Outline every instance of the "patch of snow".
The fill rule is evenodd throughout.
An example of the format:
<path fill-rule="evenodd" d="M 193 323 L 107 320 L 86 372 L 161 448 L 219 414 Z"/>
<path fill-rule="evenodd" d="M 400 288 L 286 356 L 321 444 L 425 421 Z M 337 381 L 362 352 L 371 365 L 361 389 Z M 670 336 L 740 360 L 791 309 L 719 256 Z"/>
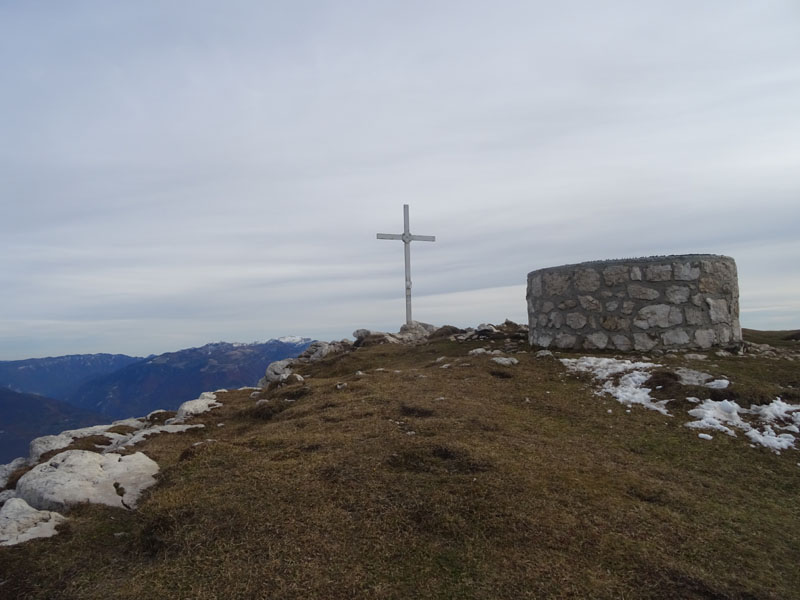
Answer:
<path fill-rule="evenodd" d="M 760 444 L 777 452 L 786 449 L 794 447 L 795 443 L 795 437 L 788 433 L 776 434 L 770 425 L 766 425 L 762 432 L 755 429 L 751 429 L 744 434 L 753 442 Z"/>
<path fill-rule="evenodd" d="M 655 401 L 650 395 L 650 389 L 641 386 L 649 379 L 650 373 L 645 370 L 662 365 L 650 362 L 623 360 L 611 358 L 589 357 L 582 357 L 578 359 L 560 359 L 570 372 L 591 372 L 594 379 L 604 381 L 603 386 L 597 394 L 609 394 L 622 404 L 628 406 L 638 404 L 671 417 L 665 407 L 667 400 Z M 616 384 L 610 377 L 624 373 Z"/>
<path fill-rule="evenodd" d="M 626 406 L 637 404 L 649 409 L 654 410 L 668 416 L 672 416 L 666 409 L 667 400 L 655 401 L 650 395 L 650 389 L 642 386 L 650 377 L 649 372 L 643 371 L 633 371 L 622 376 L 616 384 L 612 380 L 605 381 L 601 389 L 601 393 L 606 393 L 617 399 L 620 403 Z"/>
<path fill-rule="evenodd" d="M 175 424 L 182 423 L 187 419 L 198 414 L 201 414 L 222 406 L 222 404 L 216 401 L 216 395 L 211 392 L 203 392 L 198 399 L 188 401 L 181 404 L 175 417 L 166 421 L 167 424 Z"/>
<path fill-rule="evenodd" d="M 700 439 L 707 440 L 711 440 L 714 438 L 710 435 L 705 433 L 701 433 L 697 435 Z"/>
<path fill-rule="evenodd" d="M 6 502 L 0 510 L 0 546 L 9 546 L 21 543 L 32 539 L 50 537 L 57 533 L 56 526 L 66 521 L 66 517 L 55 512 L 37 510 L 20 498 L 12 498 Z"/>
<path fill-rule="evenodd" d="M 742 420 L 738 413 L 746 411 L 735 402 L 727 400 L 719 401 L 708 400 L 706 400 L 698 407 L 688 411 L 689 415 L 698 419 L 698 420 L 686 423 L 687 427 L 698 429 L 710 429 L 720 431 L 731 436 L 736 436 L 735 432 L 727 425 L 730 425 L 746 431 L 750 428 L 749 424 Z"/>
<path fill-rule="evenodd" d="M 553 353 L 551 351 L 547 350 L 541 350 L 536 352 L 534 356 L 538 358 L 551 357 L 553 357 Z"/>
<path fill-rule="evenodd" d="M 559 359 L 567 368 L 570 372 L 587 372 L 592 373 L 595 379 L 601 380 L 606 379 L 614 375 L 637 369 L 647 369 L 660 366 L 659 364 L 648 362 L 633 362 L 629 360 L 623 360 L 611 358 L 589 357 L 582 357 L 578 359 Z"/>
<path fill-rule="evenodd" d="M 518 364 L 518 359 L 511 357 L 493 357 L 491 360 L 496 363 L 503 366 L 512 366 Z"/>
<path fill-rule="evenodd" d="M 751 405 L 750 412 L 756 415 L 762 420 L 767 422 L 784 421 L 792 422 L 796 425 L 800 425 L 800 405 L 791 405 L 785 402 L 779 396 L 771 403 L 767 405 Z"/>
<path fill-rule="evenodd" d="M 708 356 L 704 354 L 692 353 L 688 353 L 684 355 L 684 357 L 689 360 L 707 360 Z"/>
<path fill-rule="evenodd" d="M 794 421 L 782 429 L 798 433 L 793 429 L 798 429 L 794 423 L 800 423 L 800 405 L 790 405 L 778 398 L 768 405 L 751 405 L 749 410 L 741 407 L 735 402 L 727 400 L 719 401 L 706 400 L 697 408 L 689 411 L 689 415 L 699 419 L 685 424 L 688 428 L 717 429 L 735 437 L 735 432 L 729 427 L 734 427 L 742 431 L 755 444 L 759 444 L 778 452 L 782 450 L 795 447 L 796 439 L 791 433 L 776 433 L 771 425 L 783 421 Z M 751 415 L 764 424 L 762 430 L 755 424 L 743 420 L 740 415 Z"/>
<path fill-rule="evenodd" d="M 309 339 L 298 336 L 284 336 L 276 339 L 276 341 L 285 343 L 296 344 L 303 343 Z"/>
<path fill-rule="evenodd" d="M 103 455 L 94 452 L 79 450 L 72 450 L 58 454 L 48 461 L 37 466 L 20 478 L 17 484 L 17 495 L 30 505 L 41 510 L 59 510 L 72 505 L 86 502 L 104 504 L 115 507 L 134 508 L 143 490 L 157 482 L 154 477 L 159 469 L 157 463 L 140 452 L 125 456 L 111 453 Z"/>
<path fill-rule="evenodd" d="M 723 379 L 717 379 L 705 384 L 705 386 L 712 389 L 725 389 L 730 385 L 730 381 Z"/>

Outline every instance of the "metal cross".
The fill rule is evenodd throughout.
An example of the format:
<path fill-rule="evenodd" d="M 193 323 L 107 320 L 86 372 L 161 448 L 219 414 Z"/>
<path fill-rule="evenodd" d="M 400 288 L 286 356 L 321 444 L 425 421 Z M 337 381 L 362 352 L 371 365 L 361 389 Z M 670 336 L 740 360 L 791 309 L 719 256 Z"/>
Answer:
<path fill-rule="evenodd" d="M 403 204 L 404 216 L 404 234 L 389 234 L 377 233 L 377 239 L 400 240 L 404 241 L 406 304 L 406 323 L 410 325 L 412 323 L 411 302 L 411 289 L 412 285 L 410 271 L 410 241 L 424 241 L 435 242 L 435 236 L 411 235 L 409 228 L 409 205 Z"/>

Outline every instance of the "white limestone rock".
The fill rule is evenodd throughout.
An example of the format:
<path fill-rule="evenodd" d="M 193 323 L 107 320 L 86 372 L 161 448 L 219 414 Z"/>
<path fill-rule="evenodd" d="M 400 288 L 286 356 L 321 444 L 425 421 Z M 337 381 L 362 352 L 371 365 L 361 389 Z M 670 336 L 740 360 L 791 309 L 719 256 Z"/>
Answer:
<path fill-rule="evenodd" d="M 50 537 L 57 533 L 56 526 L 66 521 L 66 517 L 56 512 L 37 510 L 20 498 L 12 498 L 6 502 L 0 510 L 0 546 L 9 546 L 21 543 L 32 539 Z"/>
<path fill-rule="evenodd" d="M 198 399 L 187 401 L 181 404 L 175 417 L 166 421 L 167 425 L 183 423 L 190 417 L 210 411 L 211 409 L 221 407 L 221 403 L 216 401 L 216 395 L 212 392 L 203 392 Z"/>
<path fill-rule="evenodd" d="M 30 464 L 26 458 L 20 457 L 7 464 L 0 465 L 0 488 L 4 488 L 11 473 L 18 469 Z"/>
<path fill-rule="evenodd" d="M 502 366 L 512 366 L 518 364 L 519 361 L 515 358 L 511 357 L 494 357 L 490 360 Z"/>
<path fill-rule="evenodd" d="M 42 436 L 31 441 L 29 447 L 29 458 L 30 464 L 37 463 L 42 455 L 53 450 L 57 450 L 69 446 L 77 439 L 97 435 L 103 435 L 110 439 L 112 443 L 118 443 L 124 441 L 128 436 L 123 434 L 109 433 L 108 430 L 119 425 L 124 425 L 139 429 L 144 428 L 146 424 L 143 420 L 135 419 L 125 419 L 111 424 L 99 425 L 73 430 L 67 430 L 55 435 Z"/>
<path fill-rule="evenodd" d="M 727 302 L 725 299 L 721 299 L 705 298 L 709 308 L 709 315 L 712 323 L 730 323 L 730 315 Z"/>
<path fill-rule="evenodd" d="M 291 366 L 295 360 L 290 358 L 272 362 L 268 366 L 266 370 L 265 375 L 259 382 L 259 385 L 263 388 L 265 388 L 274 381 L 281 381 L 286 379 L 292 372 Z"/>
<path fill-rule="evenodd" d="M 159 468 L 157 463 L 140 452 L 125 456 L 113 453 L 103 454 L 80 450 L 70 450 L 56 455 L 48 461 L 37 466 L 21 477 L 17 483 L 17 495 L 33 507 L 42 510 L 62 510 L 78 503 L 89 502 L 124 508 L 134 508 L 142 491 L 156 482 L 154 477 Z"/>

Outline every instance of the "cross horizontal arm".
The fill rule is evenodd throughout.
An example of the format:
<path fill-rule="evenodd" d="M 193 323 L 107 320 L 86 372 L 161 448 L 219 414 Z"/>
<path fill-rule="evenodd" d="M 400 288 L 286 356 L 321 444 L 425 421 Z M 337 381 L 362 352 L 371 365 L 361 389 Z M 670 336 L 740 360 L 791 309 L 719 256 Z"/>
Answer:
<path fill-rule="evenodd" d="M 413 241 L 424 241 L 435 242 L 435 236 L 413 235 L 411 235 L 410 238 Z"/>
<path fill-rule="evenodd" d="M 399 240 L 402 240 L 402 234 L 388 234 L 378 233 L 377 235 L 377 239 Z"/>

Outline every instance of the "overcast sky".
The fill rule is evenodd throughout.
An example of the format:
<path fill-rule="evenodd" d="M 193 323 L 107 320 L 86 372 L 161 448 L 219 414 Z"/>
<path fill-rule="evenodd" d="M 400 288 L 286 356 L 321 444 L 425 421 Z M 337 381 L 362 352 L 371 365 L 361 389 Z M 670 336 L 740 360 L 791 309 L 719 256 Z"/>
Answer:
<path fill-rule="evenodd" d="M 434 1 L 60 1 L 0 2 L 0 359 L 95 352 L 154 354 L 219 340 L 252 341 L 287 335 L 339 340 L 360 327 L 396 331 L 405 318 L 402 243 L 375 240 L 376 232 L 401 233 L 403 203 L 411 205 L 411 233 L 437 236 L 436 243 L 413 242 L 414 318 L 437 324 L 473 325 L 510 319 L 526 323 L 525 276 L 533 269 L 588 260 L 696 252 L 731 255 L 738 262 L 743 327 L 796 330 L 800 317 L 800 2 L 789 1 Z"/>

